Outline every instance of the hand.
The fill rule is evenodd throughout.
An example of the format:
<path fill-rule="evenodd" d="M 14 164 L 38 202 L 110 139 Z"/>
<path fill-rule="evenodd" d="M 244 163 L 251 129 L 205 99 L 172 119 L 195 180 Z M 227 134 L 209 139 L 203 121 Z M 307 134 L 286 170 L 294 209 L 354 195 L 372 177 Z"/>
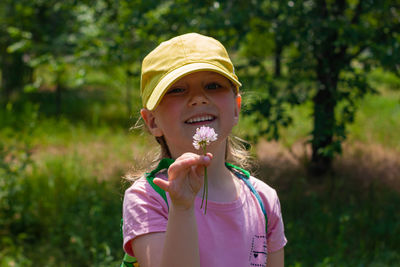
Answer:
<path fill-rule="evenodd" d="M 173 164 L 172 163 L 168 170 L 168 181 L 156 177 L 153 182 L 162 189 L 168 192 L 175 208 L 188 209 L 193 207 L 195 198 L 203 184 L 204 168 L 210 165 L 212 158 L 212 154 L 208 152 L 206 156 L 192 153 L 185 153 L 177 158 Z"/>

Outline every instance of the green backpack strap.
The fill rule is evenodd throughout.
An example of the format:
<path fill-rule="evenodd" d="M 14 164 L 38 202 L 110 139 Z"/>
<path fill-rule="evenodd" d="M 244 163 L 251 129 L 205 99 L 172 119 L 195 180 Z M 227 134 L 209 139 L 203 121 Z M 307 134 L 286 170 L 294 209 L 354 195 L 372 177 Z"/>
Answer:
<path fill-rule="evenodd" d="M 149 173 L 146 173 L 145 175 L 147 180 L 154 190 L 163 198 L 167 205 L 169 210 L 169 205 L 167 199 L 165 191 L 155 184 L 154 184 L 153 180 L 154 180 L 156 174 L 160 172 L 160 171 L 164 169 L 168 169 L 170 165 L 174 162 L 174 160 L 170 158 L 163 158 L 159 163 L 157 167 Z"/>
<path fill-rule="evenodd" d="M 123 260 L 123 261 L 120 266 L 121 267 L 139 267 L 139 265 L 136 258 L 131 256 L 127 254 L 125 254 Z"/>
<path fill-rule="evenodd" d="M 230 163 L 225 163 L 228 169 L 229 169 L 239 178 L 245 182 L 245 183 L 251 191 L 255 196 L 258 201 L 265 218 L 266 232 L 267 236 L 268 218 L 266 211 L 265 206 L 259 194 L 252 184 L 251 183 L 249 179 L 250 177 L 250 172 L 240 167 L 234 165 Z"/>

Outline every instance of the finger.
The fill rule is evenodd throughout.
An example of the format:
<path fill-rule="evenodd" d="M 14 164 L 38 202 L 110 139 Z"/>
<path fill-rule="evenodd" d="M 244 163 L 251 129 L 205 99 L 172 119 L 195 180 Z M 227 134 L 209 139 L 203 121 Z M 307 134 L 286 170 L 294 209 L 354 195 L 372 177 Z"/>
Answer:
<path fill-rule="evenodd" d="M 188 172 L 190 167 L 194 165 L 202 165 L 207 166 L 211 160 L 209 156 L 198 155 L 194 154 L 189 154 L 191 155 L 184 155 L 179 158 L 170 166 L 168 170 L 169 178 L 172 178 L 176 176 L 174 175 L 180 172 Z"/>
<path fill-rule="evenodd" d="M 209 152 L 207 154 L 206 152 L 205 159 L 206 161 L 205 166 L 209 166 L 210 165 L 213 158 L 213 154 Z"/>
<path fill-rule="evenodd" d="M 198 165 L 195 169 L 197 176 L 203 177 L 204 175 L 204 167 L 208 167 L 211 163 L 213 155 L 211 153 L 207 153 L 204 157 L 204 164 L 200 165 Z"/>
<path fill-rule="evenodd" d="M 153 180 L 154 184 L 155 184 L 161 188 L 163 190 L 168 192 L 169 186 L 169 182 L 165 180 L 158 178 L 154 178 Z"/>

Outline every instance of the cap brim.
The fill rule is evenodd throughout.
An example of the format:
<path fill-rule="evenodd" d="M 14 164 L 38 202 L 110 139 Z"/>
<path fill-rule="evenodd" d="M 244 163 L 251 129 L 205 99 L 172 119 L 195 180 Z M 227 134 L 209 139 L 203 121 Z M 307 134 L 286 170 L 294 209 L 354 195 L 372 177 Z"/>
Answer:
<path fill-rule="evenodd" d="M 218 67 L 212 64 L 206 63 L 190 63 L 174 70 L 169 73 L 162 78 L 153 91 L 148 99 L 145 107 L 149 110 L 155 109 L 161 100 L 165 93 L 171 85 L 181 78 L 187 75 L 195 72 L 204 71 L 211 71 L 216 72 L 224 76 L 234 83 L 238 89 L 241 85 L 238 79 L 229 73 Z"/>

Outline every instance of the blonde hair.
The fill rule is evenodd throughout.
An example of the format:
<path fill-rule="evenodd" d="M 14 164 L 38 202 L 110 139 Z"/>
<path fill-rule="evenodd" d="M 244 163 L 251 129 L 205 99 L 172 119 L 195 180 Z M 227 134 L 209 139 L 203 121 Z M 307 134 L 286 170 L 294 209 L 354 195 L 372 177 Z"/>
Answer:
<path fill-rule="evenodd" d="M 253 159 L 249 151 L 250 145 L 247 141 L 240 138 L 232 134 L 227 138 L 226 147 L 226 151 L 225 158 L 226 162 L 228 162 L 247 170 L 254 168 Z M 163 136 L 159 137 L 155 137 L 155 139 L 159 145 L 159 151 L 153 155 L 153 159 L 149 161 L 138 165 L 146 165 L 146 167 L 142 166 L 139 166 L 129 171 L 124 177 L 127 180 L 133 182 L 143 176 L 143 173 L 147 172 L 150 170 L 155 169 L 159 162 L 163 158 L 172 158 L 169 148 L 164 137 Z M 150 132 L 140 117 L 139 118 L 135 125 L 130 130 L 135 130 L 140 129 L 144 132 Z"/>

